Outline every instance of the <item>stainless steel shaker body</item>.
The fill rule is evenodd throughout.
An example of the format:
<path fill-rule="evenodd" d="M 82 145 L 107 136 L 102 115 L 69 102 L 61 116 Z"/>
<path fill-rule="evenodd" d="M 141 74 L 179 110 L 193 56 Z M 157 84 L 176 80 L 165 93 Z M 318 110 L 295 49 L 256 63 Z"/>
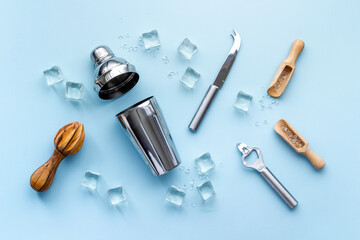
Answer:
<path fill-rule="evenodd" d="M 154 97 L 149 97 L 128 108 L 117 115 L 118 118 L 127 134 L 150 169 L 154 174 L 159 176 L 168 172 L 180 164 L 180 159 L 174 143 L 164 119 L 164 117 L 156 100 Z"/>

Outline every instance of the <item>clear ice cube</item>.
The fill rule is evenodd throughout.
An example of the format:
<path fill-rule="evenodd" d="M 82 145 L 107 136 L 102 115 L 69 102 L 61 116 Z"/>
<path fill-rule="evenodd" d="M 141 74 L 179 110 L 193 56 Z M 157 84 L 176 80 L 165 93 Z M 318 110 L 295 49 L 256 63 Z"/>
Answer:
<path fill-rule="evenodd" d="M 238 109 L 242 111 L 247 112 L 248 110 L 253 97 L 252 96 L 245 93 L 241 91 L 240 91 L 237 96 L 237 98 L 234 104 L 232 105 Z"/>
<path fill-rule="evenodd" d="M 177 206 L 181 206 L 183 202 L 185 196 L 185 192 L 179 188 L 173 185 L 170 188 L 166 197 L 166 200 L 171 203 Z"/>
<path fill-rule="evenodd" d="M 72 99 L 76 99 L 77 100 L 82 98 L 82 83 L 66 82 L 66 92 L 65 94 L 66 98 Z"/>
<path fill-rule="evenodd" d="M 211 157 L 210 153 L 206 153 L 199 157 L 200 158 L 195 159 L 195 163 L 197 167 L 198 170 L 203 174 L 209 171 L 215 167 L 215 164 Z"/>
<path fill-rule="evenodd" d="M 127 200 L 126 197 L 124 190 L 122 186 L 119 186 L 108 190 L 107 193 L 110 199 L 111 204 L 114 205 L 118 205 L 125 202 Z"/>
<path fill-rule="evenodd" d="M 44 71 L 43 72 L 45 78 L 47 82 L 48 86 L 50 86 L 62 81 L 63 81 L 63 76 L 60 67 L 56 66 L 51 67 L 51 68 Z"/>
<path fill-rule="evenodd" d="M 215 196 L 216 194 L 212 185 L 210 181 L 208 180 L 203 183 L 197 186 L 198 191 L 200 194 L 203 200 L 205 201 Z"/>
<path fill-rule="evenodd" d="M 100 174 L 90 171 L 86 171 L 85 175 L 82 182 L 82 186 L 89 188 L 87 189 L 95 190 L 97 188 L 99 181 Z"/>
<path fill-rule="evenodd" d="M 149 49 L 160 46 L 160 42 L 159 37 L 157 30 L 152 30 L 152 31 L 145 33 L 142 34 L 142 40 L 144 44 L 145 49 Z"/>
<path fill-rule="evenodd" d="M 187 59 L 190 60 L 195 53 L 196 53 L 198 49 L 196 45 L 192 43 L 191 42 L 188 38 L 185 38 L 179 46 L 177 50 L 180 53 Z"/>
<path fill-rule="evenodd" d="M 187 67 L 187 68 L 182 77 L 180 80 L 183 83 L 188 87 L 191 88 L 193 88 L 198 80 L 199 80 L 200 76 L 200 74 L 190 67 Z"/>

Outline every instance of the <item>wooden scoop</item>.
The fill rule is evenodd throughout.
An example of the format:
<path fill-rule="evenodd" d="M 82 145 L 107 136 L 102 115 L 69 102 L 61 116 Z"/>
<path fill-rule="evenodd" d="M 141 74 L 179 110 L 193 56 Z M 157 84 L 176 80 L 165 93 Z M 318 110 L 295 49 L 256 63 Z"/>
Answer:
<path fill-rule="evenodd" d="M 325 161 L 318 155 L 310 149 L 308 141 L 301 135 L 299 133 L 295 128 L 288 123 L 285 119 L 281 119 L 275 124 L 274 129 L 297 153 L 300 153 L 306 156 L 314 167 L 319 170 L 323 168 L 325 165 Z"/>
<path fill-rule="evenodd" d="M 270 96 L 275 97 L 280 97 L 283 93 L 295 69 L 295 63 L 297 58 L 303 49 L 304 47 L 304 42 L 301 40 L 295 40 L 293 43 L 288 56 L 280 65 L 267 91 Z"/>
<path fill-rule="evenodd" d="M 54 139 L 54 143 L 55 147 L 54 151 L 52 155 L 48 161 L 37 169 L 32 175 L 30 179 L 30 184 L 33 189 L 39 192 L 46 191 L 51 185 L 53 181 L 58 167 L 62 160 L 67 156 L 72 155 L 78 152 L 82 146 L 84 141 L 85 133 L 83 124 L 79 122 L 73 122 L 62 127 L 57 133 Z"/>

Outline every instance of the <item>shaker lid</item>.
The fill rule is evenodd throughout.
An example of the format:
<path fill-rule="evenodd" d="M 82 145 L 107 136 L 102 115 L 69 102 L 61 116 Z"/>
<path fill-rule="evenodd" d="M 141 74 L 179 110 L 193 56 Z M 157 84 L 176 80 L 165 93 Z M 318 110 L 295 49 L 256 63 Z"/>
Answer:
<path fill-rule="evenodd" d="M 91 53 L 90 57 L 96 68 L 95 71 L 95 89 L 98 93 L 101 99 L 112 99 L 121 96 L 133 88 L 137 83 L 139 79 L 139 75 L 136 71 L 135 67 L 129 63 L 124 59 L 116 57 L 109 47 L 103 45 L 94 49 Z"/>

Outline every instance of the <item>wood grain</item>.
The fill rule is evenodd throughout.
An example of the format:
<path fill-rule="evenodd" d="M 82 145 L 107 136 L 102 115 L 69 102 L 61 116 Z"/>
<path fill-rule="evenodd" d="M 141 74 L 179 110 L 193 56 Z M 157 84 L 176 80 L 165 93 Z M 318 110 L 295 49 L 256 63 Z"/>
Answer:
<path fill-rule="evenodd" d="M 325 166 L 325 162 L 323 158 L 322 158 L 314 152 L 312 150 L 309 146 L 309 143 L 288 121 L 284 119 L 281 119 L 275 124 L 274 129 L 292 148 L 298 153 L 305 155 L 313 166 L 317 169 L 319 170 L 323 168 Z"/>
<path fill-rule="evenodd" d="M 304 47 L 304 42 L 301 40 L 296 39 L 293 43 L 289 53 L 286 59 L 282 62 L 281 63 L 268 89 L 267 93 L 273 97 L 280 97 L 283 93 L 285 90 L 295 69 L 295 64 L 296 60 L 303 49 Z"/>
<path fill-rule="evenodd" d="M 33 189 L 39 192 L 43 192 L 50 188 L 55 176 L 58 167 L 62 160 L 67 156 L 72 155 L 78 152 L 81 148 L 83 144 L 85 135 L 84 126 L 79 122 L 73 122 L 62 127 L 57 133 L 54 139 L 55 148 L 53 153 L 49 160 L 37 169 L 32 175 L 30 179 L 30 184 Z"/>

